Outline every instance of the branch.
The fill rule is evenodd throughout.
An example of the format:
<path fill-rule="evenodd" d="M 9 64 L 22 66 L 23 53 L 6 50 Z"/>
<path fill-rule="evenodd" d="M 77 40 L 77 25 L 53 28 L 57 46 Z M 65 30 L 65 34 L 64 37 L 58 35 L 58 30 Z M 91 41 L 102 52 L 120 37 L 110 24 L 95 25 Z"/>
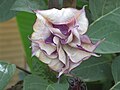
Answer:
<path fill-rule="evenodd" d="M 32 73 L 16 65 L 16 68 L 28 74 L 30 74 Z"/>

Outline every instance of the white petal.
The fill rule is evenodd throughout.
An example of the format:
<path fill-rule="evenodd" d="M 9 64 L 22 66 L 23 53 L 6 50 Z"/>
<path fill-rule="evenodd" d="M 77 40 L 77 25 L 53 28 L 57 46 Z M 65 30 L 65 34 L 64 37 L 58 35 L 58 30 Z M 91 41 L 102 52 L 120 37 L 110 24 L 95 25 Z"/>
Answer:
<path fill-rule="evenodd" d="M 68 44 L 73 47 L 77 47 L 77 45 L 81 45 L 80 36 L 80 35 L 76 29 L 73 29 L 72 34 L 73 32 L 73 40 Z"/>
<path fill-rule="evenodd" d="M 73 34 L 71 33 L 67 39 L 66 43 L 70 43 L 73 39 Z"/>
<path fill-rule="evenodd" d="M 53 41 L 57 46 L 59 43 L 59 38 L 55 36 L 53 39 Z"/>
<path fill-rule="evenodd" d="M 69 72 L 73 69 L 80 65 L 82 62 L 81 60 L 80 62 L 76 63 L 70 62 L 70 67 L 69 65 L 70 69 L 69 67 Z"/>
<path fill-rule="evenodd" d="M 69 65 L 70 62 L 68 57 L 65 59 L 67 60 L 66 64 L 59 73 L 58 78 L 64 73 L 69 73 L 69 69 L 70 63 Z"/>
<path fill-rule="evenodd" d="M 76 19 L 76 24 L 80 26 L 77 28 L 79 33 L 79 34 L 83 35 L 85 32 L 86 34 L 86 32 L 88 28 L 88 20 L 86 16 L 85 9 L 85 8 L 84 6 L 82 10 L 81 10 L 79 15 Z"/>
<path fill-rule="evenodd" d="M 39 44 L 40 49 L 44 51 L 49 55 L 50 55 L 57 49 L 54 45 L 48 44 L 47 44 L 42 40 L 37 40 L 39 41 L 34 41 Z"/>
<path fill-rule="evenodd" d="M 36 55 L 39 59 L 41 61 L 47 64 L 49 64 L 50 63 L 52 59 L 48 58 L 40 49 L 39 52 L 36 53 Z"/>
<path fill-rule="evenodd" d="M 68 23 L 74 18 L 77 13 L 79 13 L 79 10 L 71 8 L 63 8 L 60 10 L 53 8 L 54 9 L 44 10 L 40 10 L 34 11 L 38 14 L 41 15 L 49 21 L 53 23 L 54 24 L 64 24 Z"/>
<path fill-rule="evenodd" d="M 61 38 L 65 38 L 66 36 L 62 34 L 62 33 L 59 29 L 55 28 L 51 28 L 50 30 L 52 34 L 53 34 Z"/>
<path fill-rule="evenodd" d="M 66 57 L 65 53 L 60 45 L 60 49 L 59 47 L 58 52 L 59 60 L 66 65 Z"/>
<path fill-rule="evenodd" d="M 89 43 L 83 43 L 82 42 L 81 47 L 90 52 L 93 52 L 101 42 L 102 41 L 99 41 L 95 44 L 91 43 L 93 42 Z"/>
<path fill-rule="evenodd" d="M 50 36 L 51 32 L 49 30 L 48 27 L 46 27 L 46 25 L 49 26 L 47 25 L 48 23 L 44 19 L 43 20 L 42 19 L 41 20 L 39 19 L 36 20 L 35 24 L 34 24 L 33 28 L 35 32 L 32 35 L 31 39 L 34 39 L 35 40 L 43 39 L 44 41 L 45 39 Z M 45 25 L 46 24 L 46 25 Z"/>
<path fill-rule="evenodd" d="M 51 61 L 48 65 L 51 69 L 55 71 L 60 72 L 62 68 L 62 67 L 65 65 L 58 60 L 59 59 L 55 59 Z"/>
<path fill-rule="evenodd" d="M 64 45 L 63 47 L 65 51 L 71 60 L 71 61 L 75 63 L 79 62 L 85 58 L 92 55 L 94 53 L 85 52 L 87 51 L 80 50 L 76 48 L 73 48 L 67 45 Z"/>

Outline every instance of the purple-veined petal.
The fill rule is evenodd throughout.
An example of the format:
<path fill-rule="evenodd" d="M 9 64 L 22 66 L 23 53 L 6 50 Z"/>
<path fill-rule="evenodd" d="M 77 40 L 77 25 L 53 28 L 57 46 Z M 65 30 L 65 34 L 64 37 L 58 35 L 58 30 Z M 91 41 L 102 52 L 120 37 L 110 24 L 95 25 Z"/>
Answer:
<path fill-rule="evenodd" d="M 52 59 L 54 59 L 58 57 L 58 55 L 57 51 L 55 51 L 52 53 L 50 54 L 52 55 L 48 55 L 45 51 L 42 52 L 45 52 L 46 56 Z"/>
<path fill-rule="evenodd" d="M 68 32 L 69 28 L 66 24 L 57 25 L 53 24 L 53 28 L 56 28 L 60 30 L 63 35 L 67 35 L 69 31 Z"/>
<path fill-rule="evenodd" d="M 49 44 L 53 43 L 53 39 L 54 35 L 52 34 L 47 38 L 45 39 L 45 43 L 48 44 Z"/>
<path fill-rule="evenodd" d="M 96 44 L 92 43 L 92 42 L 88 36 L 86 35 L 82 35 L 81 38 L 81 43 L 82 41 L 81 46 L 82 48 L 89 52 L 93 52 L 97 47 L 103 40 L 101 40 L 95 43 Z"/>
<path fill-rule="evenodd" d="M 56 46 L 50 45 L 52 44 L 47 44 L 42 40 L 37 40 L 39 41 L 34 41 L 39 44 L 40 49 L 44 51 L 49 55 L 50 55 L 56 50 Z"/>
<path fill-rule="evenodd" d="M 73 63 L 77 63 L 84 59 L 86 57 L 93 55 L 93 53 L 85 52 L 87 51 L 80 50 L 76 48 L 71 47 L 67 45 L 64 45 L 63 47 L 65 51 L 69 57 L 70 59 Z"/>
<path fill-rule="evenodd" d="M 62 34 L 62 33 L 59 29 L 55 28 L 51 28 L 50 30 L 52 34 L 59 37 L 60 38 L 66 38 L 66 36 Z"/>
<path fill-rule="evenodd" d="M 77 47 L 77 45 L 81 45 L 80 36 L 80 35 L 76 29 L 74 29 L 72 30 L 73 36 L 73 40 L 68 44 L 73 47 Z"/>
<path fill-rule="evenodd" d="M 88 36 L 86 35 L 81 35 L 80 38 L 81 38 L 81 42 L 91 44 L 89 43 L 93 43 L 92 42 Z"/>

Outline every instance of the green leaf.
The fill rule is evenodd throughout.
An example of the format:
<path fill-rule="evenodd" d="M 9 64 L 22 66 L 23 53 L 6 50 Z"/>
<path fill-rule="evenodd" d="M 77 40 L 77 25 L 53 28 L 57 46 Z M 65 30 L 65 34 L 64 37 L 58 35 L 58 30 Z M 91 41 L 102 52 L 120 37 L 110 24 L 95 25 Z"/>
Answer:
<path fill-rule="evenodd" d="M 24 88 L 23 86 L 23 90 L 68 90 L 68 84 L 60 84 L 56 83 L 52 84 L 48 83 L 49 82 L 44 79 L 38 76 L 34 75 L 30 75 L 26 77 L 23 84 Z"/>
<path fill-rule="evenodd" d="M 24 47 L 27 58 L 26 57 L 27 61 L 27 62 L 30 67 L 31 70 L 32 68 L 32 62 L 33 60 L 31 59 L 35 59 L 31 57 L 31 47 L 30 49 L 31 43 L 29 42 L 31 42 L 28 37 L 30 37 L 31 33 L 32 35 L 33 29 L 32 28 L 35 21 L 35 15 L 30 13 L 23 12 L 19 12 L 21 13 L 18 13 L 16 19 L 17 17 L 17 21 L 20 33 Z"/>
<path fill-rule="evenodd" d="M 120 56 L 119 56 L 117 57 L 116 57 L 112 64 L 112 73 L 115 83 L 120 82 Z"/>
<path fill-rule="evenodd" d="M 14 0 L 0 0 L 0 22 L 6 21 L 6 20 L 10 19 L 16 15 L 16 12 L 11 10 L 10 9 L 14 3 L 16 1 Z"/>
<path fill-rule="evenodd" d="M 27 76 L 24 80 L 23 86 L 23 90 L 41 90 L 39 89 L 43 90 L 47 90 L 46 89 L 49 83 L 47 81 L 40 77 L 35 75 L 31 75 Z"/>
<path fill-rule="evenodd" d="M 43 9 L 47 9 L 47 5 L 46 0 L 21 0 L 23 1 L 19 0 L 16 0 L 15 4 L 12 6 L 11 10 L 20 11 L 32 12 L 33 13 L 32 9 L 33 10 L 38 10 L 39 8 L 39 10 Z"/>
<path fill-rule="evenodd" d="M 108 80 L 112 79 L 111 68 L 109 63 L 111 62 L 111 61 L 104 57 L 96 58 L 97 57 L 93 57 L 81 63 L 79 67 L 78 67 L 74 70 L 73 71 L 74 74 L 79 77 L 84 81 L 88 82 L 99 81 L 104 81 L 108 79 L 110 79 Z"/>
<path fill-rule="evenodd" d="M 77 1 L 76 5 L 77 3 L 77 8 L 81 8 L 85 5 L 88 5 L 88 1 L 86 0 L 77 0 Z"/>
<path fill-rule="evenodd" d="M 9 81 L 11 79 L 15 72 L 16 66 L 14 64 L 10 64 L 0 61 L 0 90 L 3 90 L 5 88 Z"/>
<path fill-rule="evenodd" d="M 93 19 L 95 20 L 100 17 L 110 12 L 118 7 L 120 7 L 120 0 L 89 0 L 89 7 L 92 14 Z"/>
<path fill-rule="evenodd" d="M 105 38 L 105 39 L 99 46 L 96 50 L 95 52 L 100 53 L 115 53 L 120 52 L 120 39 L 119 41 L 120 35 L 120 7 L 118 8 L 117 8 L 106 14 L 102 16 L 93 22 L 89 27 L 88 33 L 87 33 L 89 36 L 93 41 L 97 41 L 101 39 Z"/>
<path fill-rule="evenodd" d="M 46 90 L 68 90 L 68 84 L 64 84 L 54 83 L 56 84 L 51 84 L 47 86 Z"/>
<path fill-rule="evenodd" d="M 40 61 L 39 59 L 35 57 L 31 57 L 32 55 L 31 51 L 32 52 L 31 48 L 28 48 L 31 46 L 31 42 L 28 37 L 30 37 L 33 32 L 33 25 L 35 22 L 35 20 L 36 16 L 34 14 L 25 12 L 21 12 L 17 14 L 17 21 L 19 29 L 19 30 L 22 40 L 24 47 L 24 51 L 25 49 L 27 63 L 29 66 L 32 73 L 39 75 L 45 78 L 50 80 L 51 81 L 56 81 L 56 75 L 53 73 L 52 72 L 46 65 L 41 62 Z"/>
<path fill-rule="evenodd" d="M 120 82 L 119 82 L 115 84 L 110 90 L 120 90 Z"/>

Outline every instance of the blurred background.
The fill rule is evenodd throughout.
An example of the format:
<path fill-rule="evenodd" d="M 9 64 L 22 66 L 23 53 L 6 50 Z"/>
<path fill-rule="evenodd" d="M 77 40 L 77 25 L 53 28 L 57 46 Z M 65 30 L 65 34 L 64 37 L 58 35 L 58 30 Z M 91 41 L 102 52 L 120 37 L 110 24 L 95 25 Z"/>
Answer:
<path fill-rule="evenodd" d="M 15 64 L 23 68 L 25 68 L 25 56 L 21 40 L 19 30 L 18 32 L 18 27 L 16 22 L 16 18 L 13 18 L 5 22 L 0 23 L 0 60 L 5 60 L 3 61 L 8 62 L 14 64 Z M 14 76 L 9 83 L 8 86 L 9 87 L 13 85 L 18 81 L 19 81 L 19 77 L 18 75 L 19 73 L 18 68 Z"/>

